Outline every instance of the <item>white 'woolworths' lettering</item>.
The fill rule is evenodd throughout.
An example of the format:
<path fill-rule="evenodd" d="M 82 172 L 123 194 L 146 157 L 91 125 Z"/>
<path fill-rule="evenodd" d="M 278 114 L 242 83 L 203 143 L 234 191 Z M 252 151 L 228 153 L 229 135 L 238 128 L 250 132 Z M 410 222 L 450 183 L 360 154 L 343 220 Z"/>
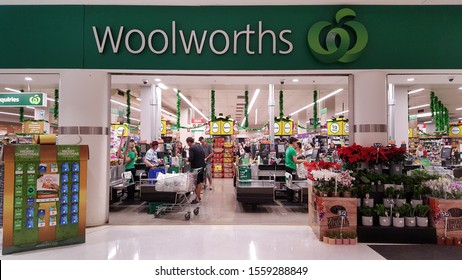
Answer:
<path fill-rule="evenodd" d="M 263 42 L 264 38 L 269 37 L 271 41 L 271 53 L 284 55 L 289 54 L 293 51 L 294 46 L 287 36 L 293 32 L 287 29 L 279 32 L 278 34 L 272 30 L 264 30 L 262 21 L 258 21 L 258 32 L 252 30 L 250 24 L 246 24 L 245 30 L 234 30 L 231 36 L 225 31 L 220 29 L 210 32 L 207 30 L 202 31 L 202 34 L 192 29 L 189 35 L 183 30 L 177 30 L 175 21 L 171 22 L 171 35 L 164 30 L 158 29 L 152 30 L 147 37 L 140 29 L 132 29 L 124 34 L 124 26 L 120 26 L 115 40 L 115 35 L 109 26 L 106 27 L 101 39 L 96 26 L 92 27 L 97 49 L 100 54 L 105 52 L 107 41 L 110 41 L 113 53 L 118 53 L 120 48 L 121 42 L 123 35 L 126 50 L 133 54 L 141 54 L 146 48 L 146 40 L 149 49 L 153 54 L 160 55 L 167 52 L 171 45 L 171 53 L 176 54 L 177 50 L 176 41 L 178 34 L 185 54 L 197 53 L 195 54 L 202 54 L 208 35 L 208 47 L 215 55 L 224 55 L 229 51 L 231 43 L 229 39 L 233 40 L 232 45 L 232 52 L 234 55 L 238 54 L 238 45 L 240 37 L 244 37 L 245 43 L 245 53 L 254 55 L 256 51 L 251 49 L 251 44 L 252 40 L 258 40 L 258 54 L 262 54 L 264 50 Z M 224 40 L 224 48 L 218 51 L 215 40 L 219 34 Z M 141 43 L 138 47 L 129 43 L 134 36 L 139 36 Z M 157 44 L 160 48 L 159 50 L 154 47 L 156 40 L 163 40 L 163 47 L 161 43 Z M 277 45 L 278 41 L 288 47 L 285 50 Z"/>

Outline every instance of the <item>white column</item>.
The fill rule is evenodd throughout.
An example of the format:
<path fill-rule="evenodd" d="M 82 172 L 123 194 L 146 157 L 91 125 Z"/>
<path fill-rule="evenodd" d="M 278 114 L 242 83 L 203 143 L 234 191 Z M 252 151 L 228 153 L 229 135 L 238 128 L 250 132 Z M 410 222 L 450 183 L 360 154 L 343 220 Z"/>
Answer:
<path fill-rule="evenodd" d="M 390 134 L 395 141 L 398 147 L 404 141 L 407 147 L 408 139 L 408 130 L 409 126 L 408 115 L 408 95 L 407 88 L 403 87 L 390 86 L 394 88 L 394 102 L 392 118 L 388 123 L 393 122 L 393 134 Z"/>
<path fill-rule="evenodd" d="M 304 111 L 298 113 L 297 116 L 293 116 L 295 122 L 295 117 L 296 117 L 298 124 L 303 127 L 307 127 L 307 123 L 308 119 L 307 116 L 307 112 L 306 110 L 302 110 Z M 299 127 L 297 125 L 297 133 L 300 134 L 307 133 L 307 130 Z"/>
<path fill-rule="evenodd" d="M 269 84 L 268 101 L 268 105 L 269 125 L 269 130 L 268 128 L 269 134 L 269 138 L 271 146 L 274 142 L 274 111 L 275 107 L 274 92 L 274 84 Z"/>
<path fill-rule="evenodd" d="M 107 72 L 80 70 L 63 70 L 60 76 L 59 125 L 59 144 L 89 145 L 90 158 L 88 162 L 88 168 L 86 226 L 96 226 L 105 224 L 108 220 L 109 202 L 109 138 L 110 114 L 110 77 Z"/>
<path fill-rule="evenodd" d="M 377 143 L 387 144 L 387 102 L 386 79 L 386 73 L 377 71 L 369 71 L 354 74 L 354 107 L 354 119 L 354 139 L 355 143 L 365 146 L 370 146 Z M 351 139 L 349 144 L 352 144 Z"/>
<path fill-rule="evenodd" d="M 152 138 L 153 121 L 151 101 L 155 98 L 155 85 L 148 85 L 146 86 L 142 86 L 140 95 L 142 100 L 141 105 L 141 114 L 140 118 L 141 124 L 141 141 L 145 141 L 148 143 L 155 139 Z"/>
<path fill-rule="evenodd" d="M 153 99 L 151 100 L 152 116 L 152 125 L 151 136 L 152 140 L 157 140 L 161 138 L 161 96 L 162 92 L 161 88 L 155 86 L 154 90 Z"/>
<path fill-rule="evenodd" d="M 47 107 L 35 107 L 34 110 L 34 120 L 43 120 L 50 121 L 49 116 L 49 112 Z M 50 128 L 50 123 L 48 122 L 44 122 L 43 125 L 44 131 L 45 131 L 49 134 L 51 133 Z M 50 102 L 49 100 L 48 102 Z"/>

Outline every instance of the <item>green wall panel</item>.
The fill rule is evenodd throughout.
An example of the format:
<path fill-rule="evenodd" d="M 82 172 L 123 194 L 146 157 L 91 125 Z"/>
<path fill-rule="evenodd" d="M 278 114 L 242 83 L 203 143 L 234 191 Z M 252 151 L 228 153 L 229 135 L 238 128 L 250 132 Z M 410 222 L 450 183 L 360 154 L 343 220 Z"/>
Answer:
<path fill-rule="evenodd" d="M 462 26 L 462 6 L 426 6 L 188 6 L 0 6 L 0 68 L 76 68 L 99 69 L 230 70 L 305 70 L 354 69 L 462 69 L 462 36 L 458 33 Z M 336 62 L 328 64 L 318 61 L 309 50 L 306 36 L 310 27 L 318 21 L 334 22 L 335 13 L 342 8 L 350 8 L 356 12 L 355 20 L 363 24 L 368 32 L 368 43 L 360 57 L 351 63 Z M 146 46 L 140 54 L 130 54 L 125 45 L 125 36 L 129 30 L 139 30 L 147 39 L 152 30 L 162 30 L 168 38 L 169 44 L 164 54 L 155 54 Z M 283 36 L 294 45 L 291 54 L 272 54 L 272 41 L 269 35 L 263 36 L 263 52 L 258 54 L 258 26 L 260 20 L 263 24 L 263 30 L 273 30 L 277 37 L 282 30 L 292 30 Z M 102 54 L 99 53 L 92 27 L 97 27 L 99 37 L 103 36 L 108 25 L 116 39 L 120 26 L 125 27 L 118 52 L 114 54 L 108 40 Z M 221 56 L 213 53 L 209 45 L 210 33 L 222 29 L 230 38 L 230 50 Z M 183 31 L 187 40 L 194 29 L 201 38 L 204 30 L 208 31 L 201 55 L 196 53 L 196 47 L 190 55 L 185 52 L 179 31 Z M 250 35 L 249 47 L 256 54 L 247 54 L 245 33 L 237 41 L 237 54 L 233 54 L 234 33 L 246 30 L 247 23 L 256 34 Z M 127 43 L 136 50 L 141 43 L 140 37 L 135 33 Z M 154 39 L 154 47 L 159 51 L 163 46 L 163 38 L 158 31 Z M 220 51 L 224 46 L 223 34 L 217 34 L 214 45 Z M 172 21 L 176 22 L 176 53 L 173 53 L 172 38 Z M 287 50 L 287 44 L 277 38 L 276 50 Z"/>

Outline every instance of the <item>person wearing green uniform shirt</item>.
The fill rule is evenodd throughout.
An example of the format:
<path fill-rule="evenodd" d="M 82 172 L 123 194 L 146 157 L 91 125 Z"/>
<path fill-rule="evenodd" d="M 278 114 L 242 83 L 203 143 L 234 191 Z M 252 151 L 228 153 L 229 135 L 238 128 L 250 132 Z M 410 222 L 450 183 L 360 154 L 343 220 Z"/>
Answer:
<path fill-rule="evenodd" d="M 131 182 L 134 182 L 135 178 L 136 171 L 135 166 L 136 158 L 135 147 L 135 143 L 133 139 L 130 139 L 129 144 L 127 148 L 124 152 L 125 162 L 125 171 L 129 171 L 132 173 L 132 177 Z M 135 186 L 136 185 L 132 184 L 127 187 L 127 200 L 132 200 L 134 199 L 135 187 Z"/>
<path fill-rule="evenodd" d="M 285 162 L 285 168 L 286 172 L 292 174 L 293 178 L 296 178 L 296 164 L 297 164 L 305 162 L 307 161 L 303 159 L 297 159 L 297 153 L 295 148 L 297 147 L 297 143 L 298 139 L 294 137 L 290 137 L 288 143 L 288 147 L 286 151 Z"/>

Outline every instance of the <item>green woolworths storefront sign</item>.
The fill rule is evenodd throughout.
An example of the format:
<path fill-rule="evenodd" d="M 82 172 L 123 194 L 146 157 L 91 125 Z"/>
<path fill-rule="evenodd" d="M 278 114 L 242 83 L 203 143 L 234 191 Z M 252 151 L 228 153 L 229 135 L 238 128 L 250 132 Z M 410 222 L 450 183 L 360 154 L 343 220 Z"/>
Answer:
<path fill-rule="evenodd" d="M 462 37 L 459 32 L 462 27 L 462 6 L 230 6 L 72 6 L 0 6 L 0 68 L 72 68 L 97 69 L 252 70 L 381 69 L 462 69 Z"/>

